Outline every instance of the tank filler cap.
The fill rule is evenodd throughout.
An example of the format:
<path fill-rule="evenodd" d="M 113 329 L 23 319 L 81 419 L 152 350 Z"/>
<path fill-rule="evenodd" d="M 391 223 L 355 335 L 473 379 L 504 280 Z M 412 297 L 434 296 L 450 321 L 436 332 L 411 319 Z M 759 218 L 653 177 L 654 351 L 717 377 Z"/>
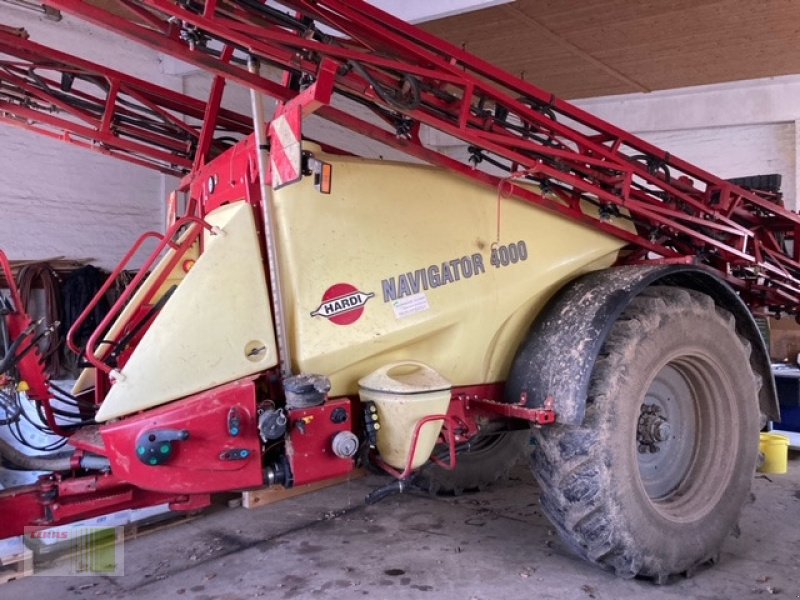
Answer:
<path fill-rule="evenodd" d="M 421 362 L 409 360 L 389 364 L 358 381 L 359 385 L 362 389 L 383 393 L 403 395 L 437 392 L 451 389 L 452 383 L 427 364 Z"/>
<path fill-rule="evenodd" d="M 287 407 L 291 409 L 306 408 L 320 405 L 324 403 L 326 396 L 331 387 L 331 381 L 326 377 L 321 375 L 311 374 L 302 374 L 286 378 L 283 382 Z"/>

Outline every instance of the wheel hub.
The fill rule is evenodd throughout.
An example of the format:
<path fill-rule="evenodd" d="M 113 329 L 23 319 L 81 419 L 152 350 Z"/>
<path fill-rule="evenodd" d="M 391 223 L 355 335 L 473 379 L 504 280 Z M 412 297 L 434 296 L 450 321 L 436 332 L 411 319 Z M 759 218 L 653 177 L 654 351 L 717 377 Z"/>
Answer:
<path fill-rule="evenodd" d="M 698 426 L 694 392 L 688 374 L 692 372 L 677 362 L 666 364 L 657 374 L 643 398 L 636 426 L 635 441 L 641 478 L 650 499 L 657 502 L 666 500 L 680 487 L 691 467 L 697 439 Z"/>
<path fill-rule="evenodd" d="M 671 427 L 666 417 L 662 413 L 661 407 L 655 404 L 643 404 L 642 406 L 637 428 L 637 433 L 638 451 L 641 453 L 657 453 L 660 449 L 659 443 L 668 440 L 671 433 Z"/>

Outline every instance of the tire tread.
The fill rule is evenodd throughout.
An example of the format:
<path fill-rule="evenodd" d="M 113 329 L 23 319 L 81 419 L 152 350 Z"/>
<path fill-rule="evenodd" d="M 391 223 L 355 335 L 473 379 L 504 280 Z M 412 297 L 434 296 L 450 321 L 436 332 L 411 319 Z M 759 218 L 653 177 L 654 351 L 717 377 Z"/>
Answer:
<path fill-rule="evenodd" d="M 625 531 L 613 525 L 613 515 L 620 510 L 609 491 L 604 475 L 608 468 L 593 450 L 599 436 L 612 434 L 604 431 L 599 412 L 595 407 L 613 396 L 614 374 L 627 369 L 627 362 L 639 339 L 688 310 L 718 319 L 734 333 L 736 325 L 733 315 L 715 306 L 712 298 L 702 293 L 674 287 L 654 286 L 645 290 L 632 300 L 610 332 L 595 366 L 587 400 L 586 416 L 581 426 L 554 425 L 532 431 L 536 448 L 532 457 L 532 469 L 541 489 L 542 507 L 567 545 L 584 558 L 624 578 L 643 576 L 662 582 L 673 573 L 670 569 L 647 570 L 644 558 L 637 553 L 636 544 Z M 746 352 L 750 356 L 750 342 L 737 334 Z M 693 567 L 705 562 L 711 557 L 703 556 Z"/>

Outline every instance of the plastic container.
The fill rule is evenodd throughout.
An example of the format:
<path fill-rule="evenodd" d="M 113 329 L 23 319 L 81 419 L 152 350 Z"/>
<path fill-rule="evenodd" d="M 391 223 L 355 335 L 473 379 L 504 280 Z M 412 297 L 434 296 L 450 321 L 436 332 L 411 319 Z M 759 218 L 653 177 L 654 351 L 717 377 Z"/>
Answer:
<path fill-rule="evenodd" d="M 377 409 L 380 428 L 377 433 L 377 447 L 382 460 L 392 467 L 404 469 L 411 454 L 414 430 L 420 419 L 428 416 L 446 413 L 450 402 L 452 384 L 432 368 L 422 362 L 404 361 L 386 365 L 359 381 L 361 402 L 374 402 Z M 427 422 L 421 428 L 411 468 L 418 468 L 428 460 L 439 436 L 443 420 Z"/>
<path fill-rule="evenodd" d="M 771 474 L 786 474 L 788 465 L 788 455 L 789 439 L 785 436 L 772 433 L 761 433 L 759 448 L 765 459 L 763 465 L 759 468 L 759 472 Z"/>

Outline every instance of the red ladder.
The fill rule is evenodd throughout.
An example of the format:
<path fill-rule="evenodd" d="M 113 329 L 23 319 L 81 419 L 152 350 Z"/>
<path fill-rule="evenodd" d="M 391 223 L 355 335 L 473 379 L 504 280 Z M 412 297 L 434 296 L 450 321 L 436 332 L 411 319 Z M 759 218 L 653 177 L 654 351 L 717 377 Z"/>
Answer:
<path fill-rule="evenodd" d="M 707 266 L 735 287 L 754 310 L 796 313 L 800 312 L 800 247 L 794 244 L 800 230 L 800 217 L 775 202 L 775 196 L 735 186 L 457 48 L 358 0 L 285 0 L 280 3 L 295 12 L 287 13 L 255 0 L 109 0 L 100 8 L 83 0 L 49 0 L 50 5 L 200 67 L 219 77 L 238 82 L 285 102 L 312 96 L 317 115 L 414 156 L 498 189 L 503 196 L 517 198 L 618 237 L 629 244 L 626 263 L 653 260 L 696 263 Z M 471 150 L 462 163 L 423 144 L 423 127 L 466 142 Z M 247 57 L 287 72 L 284 83 L 247 71 Z M 383 126 L 374 125 L 340 102 L 332 103 L 337 96 L 364 105 L 382 118 Z M 600 220 L 582 210 L 582 201 L 599 207 Z M 543 193 L 519 185 L 523 180 L 538 183 Z"/>

